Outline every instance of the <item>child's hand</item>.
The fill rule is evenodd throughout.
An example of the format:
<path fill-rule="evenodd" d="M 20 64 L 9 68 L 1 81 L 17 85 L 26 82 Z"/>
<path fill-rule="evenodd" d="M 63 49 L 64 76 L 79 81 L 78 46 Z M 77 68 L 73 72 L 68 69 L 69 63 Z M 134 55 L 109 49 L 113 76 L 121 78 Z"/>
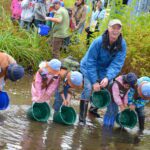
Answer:
<path fill-rule="evenodd" d="M 127 108 L 129 106 L 126 104 L 124 104 L 124 107 Z"/>
<path fill-rule="evenodd" d="M 69 105 L 69 101 L 68 100 L 64 100 L 63 103 L 63 105 L 68 106 Z"/>
<path fill-rule="evenodd" d="M 135 110 L 135 105 L 132 104 L 129 106 L 130 110 Z"/>
<path fill-rule="evenodd" d="M 124 111 L 125 108 L 124 105 L 120 105 L 119 107 L 121 112 Z"/>

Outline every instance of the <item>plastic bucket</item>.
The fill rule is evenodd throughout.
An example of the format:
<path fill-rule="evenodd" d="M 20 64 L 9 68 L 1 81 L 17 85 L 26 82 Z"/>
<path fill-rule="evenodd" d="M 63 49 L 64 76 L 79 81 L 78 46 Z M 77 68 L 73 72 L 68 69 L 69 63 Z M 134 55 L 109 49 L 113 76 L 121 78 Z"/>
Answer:
<path fill-rule="evenodd" d="M 42 36 L 47 36 L 51 28 L 47 25 L 44 25 L 40 24 L 38 30 L 38 34 Z"/>
<path fill-rule="evenodd" d="M 93 92 L 92 95 L 92 99 L 91 97 L 92 103 L 96 108 L 97 108 L 101 109 L 106 107 L 110 104 L 111 98 L 109 91 L 106 89 L 101 89 L 101 90 L 97 92 Z"/>
<path fill-rule="evenodd" d="M 76 114 L 75 110 L 71 107 L 65 106 L 61 106 L 59 111 L 54 113 L 53 117 L 53 121 L 57 123 L 68 125 L 73 125 L 75 123 L 76 119 Z"/>
<path fill-rule="evenodd" d="M 135 111 L 129 109 L 125 109 L 125 110 L 119 113 L 118 114 L 116 118 L 116 120 L 117 124 L 118 124 L 123 127 L 132 128 L 130 129 L 134 128 L 137 122 L 137 113 L 136 115 Z"/>
<path fill-rule="evenodd" d="M 9 105 L 9 100 L 10 102 L 9 97 L 7 93 L 7 92 L 0 91 L 0 110 L 5 110 Z"/>
<path fill-rule="evenodd" d="M 27 115 L 30 119 L 35 120 L 41 122 L 46 122 L 49 118 L 51 113 L 51 109 L 49 105 L 47 105 L 49 104 L 45 102 L 43 103 L 33 103 L 31 107 L 28 109 L 27 114 Z"/>

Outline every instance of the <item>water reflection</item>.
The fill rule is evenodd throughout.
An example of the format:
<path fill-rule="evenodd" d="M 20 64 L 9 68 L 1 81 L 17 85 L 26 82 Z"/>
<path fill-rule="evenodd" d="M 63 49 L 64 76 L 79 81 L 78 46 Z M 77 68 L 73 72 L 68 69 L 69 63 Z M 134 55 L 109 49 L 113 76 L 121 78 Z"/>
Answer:
<path fill-rule="evenodd" d="M 8 82 L 6 89 L 9 93 L 11 100 L 11 104 L 9 108 L 4 111 L 0 111 L 0 150 L 94 150 L 132 150 L 138 150 L 140 149 L 149 150 L 150 145 L 149 140 L 150 142 L 150 121 L 147 115 L 146 128 L 143 135 L 138 135 L 137 133 L 138 127 L 133 130 L 128 130 L 126 131 L 116 128 L 113 130 L 106 129 L 102 127 L 102 119 L 97 120 L 89 116 L 87 121 L 87 125 L 83 127 L 79 125 L 77 121 L 74 126 L 68 126 L 57 124 L 52 122 L 52 115 L 47 123 L 43 123 L 32 121 L 27 118 L 26 113 L 31 104 L 31 100 L 30 89 L 32 79 L 31 75 L 22 80 L 14 84 L 15 83 Z M 76 101 L 73 105 L 78 111 L 78 104 Z M 145 110 L 149 113 L 150 115 L 149 109 Z"/>

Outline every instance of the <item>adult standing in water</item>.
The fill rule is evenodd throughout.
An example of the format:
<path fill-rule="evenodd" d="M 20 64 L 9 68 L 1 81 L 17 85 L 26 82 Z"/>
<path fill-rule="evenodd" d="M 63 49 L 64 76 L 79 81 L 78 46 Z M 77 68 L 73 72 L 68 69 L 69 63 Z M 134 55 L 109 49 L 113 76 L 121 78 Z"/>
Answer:
<path fill-rule="evenodd" d="M 92 90 L 95 91 L 100 91 L 102 87 L 103 88 L 106 88 L 110 81 L 116 77 L 120 72 L 124 64 L 125 59 L 126 55 L 126 43 L 122 36 L 121 32 L 122 28 L 122 24 L 120 20 L 116 19 L 110 20 L 110 21 L 108 25 L 108 28 L 103 34 L 93 41 L 84 57 L 82 58 L 80 66 L 80 69 L 84 76 L 84 88 L 81 95 L 80 106 L 80 110 L 79 121 L 82 125 L 86 123 L 86 117 L 88 106 L 88 102 L 89 102 Z M 95 116 L 100 117 L 98 113 L 97 112 L 97 108 L 95 108 L 91 106 L 89 112 Z"/>

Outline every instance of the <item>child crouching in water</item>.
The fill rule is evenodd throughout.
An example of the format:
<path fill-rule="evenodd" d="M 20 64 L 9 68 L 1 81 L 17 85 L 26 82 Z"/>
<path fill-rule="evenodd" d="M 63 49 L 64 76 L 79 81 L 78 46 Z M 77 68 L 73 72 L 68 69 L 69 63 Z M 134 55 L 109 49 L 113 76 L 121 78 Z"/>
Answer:
<path fill-rule="evenodd" d="M 57 59 L 52 59 L 51 61 L 47 62 L 46 61 L 41 63 L 39 66 L 39 69 L 36 74 L 33 81 L 31 90 L 32 96 L 32 101 L 40 103 L 45 102 L 49 103 L 49 101 L 52 95 L 58 87 L 60 80 L 60 74 L 61 62 Z"/>
<path fill-rule="evenodd" d="M 58 88 L 55 93 L 54 110 L 57 111 L 60 109 L 61 105 L 69 106 L 70 105 L 70 101 L 72 96 L 72 94 L 74 90 L 77 91 L 81 89 L 83 85 L 83 76 L 80 72 L 76 71 L 69 71 L 65 69 L 61 69 L 60 74 L 61 78 L 61 82 L 59 87 Z"/>
<path fill-rule="evenodd" d="M 129 73 L 125 75 L 122 75 L 116 78 L 114 82 L 110 85 L 109 89 L 111 96 L 111 102 L 107 108 L 107 110 L 104 116 L 104 123 L 103 121 L 104 126 L 108 126 L 113 128 L 114 127 L 114 123 L 116 119 L 116 117 L 118 113 L 118 106 L 121 112 L 122 111 L 125 109 L 126 109 L 128 102 L 128 94 L 130 87 L 134 87 L 137 82 L 137 76 L 133 73 Z"/>
<path fill-rule="evenodd" d="M 145 77 L 142 77 L 137 80 L 137 84 L 134 88 L 130 88 L 130 90 L 128 96 L 128 104 L 131 110 L 135 110 L 137 113 L 139 124 L 139 131 L 142 132 L 143 132 L 144 128 L 145 118 L 144 108 L 147 103 L 149 103 L 150 99 L 150 77 L 149 77 L 143 76 Z"/>

